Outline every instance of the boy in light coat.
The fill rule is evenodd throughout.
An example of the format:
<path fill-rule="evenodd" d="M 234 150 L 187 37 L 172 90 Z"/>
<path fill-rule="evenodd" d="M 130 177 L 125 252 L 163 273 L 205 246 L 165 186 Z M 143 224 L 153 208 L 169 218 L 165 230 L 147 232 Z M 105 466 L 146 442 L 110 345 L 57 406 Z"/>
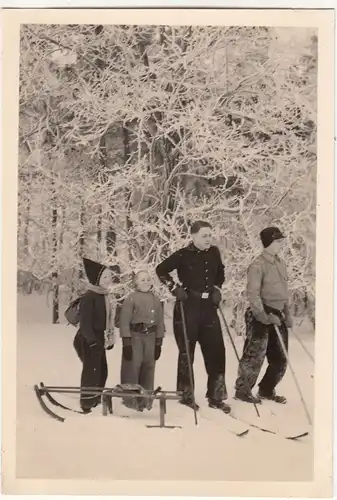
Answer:
<path fill-rule="evenodd" d="M 161 354 L 162 344 L 165 332 L 163 306 L 159 299 L 152 291 L 153 282 L 149 273 L 145 271 L 140 271 L 135 275 L 134 280 L 136 290 L 130 293 L 125 299 L 121 308 L 120 319 L 120 333 L 123 345 L 121 368 L 121 384 L 134 384 L 142 386 L 145 390 L 152 391 L 154 388 L 155 365 Z M 145 407 L 151 410 L 151 406 L 146 399 L 134 398 L 127 398 L 123 400 L 124 405 L 130 407 L 139 411 L 143 411 Z"/>

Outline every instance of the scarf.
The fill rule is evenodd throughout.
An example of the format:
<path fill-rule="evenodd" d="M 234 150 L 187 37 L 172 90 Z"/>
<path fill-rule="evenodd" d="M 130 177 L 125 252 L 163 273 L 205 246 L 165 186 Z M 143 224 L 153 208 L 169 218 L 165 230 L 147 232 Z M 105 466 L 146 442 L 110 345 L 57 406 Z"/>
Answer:
<path fill-rule="evenodd" d="M 106 318 L 105 339 L 105 347 L 113 346 L 115 342 L 114 327 L 114 323 L 115 313 L 116 308 L 114 302 L 113 302 L 111 293 L 108 290 L 96 285 L 89 284 L 88 289 L 100 295 L 104 295 L 105 300 L 106 312 Z"/>

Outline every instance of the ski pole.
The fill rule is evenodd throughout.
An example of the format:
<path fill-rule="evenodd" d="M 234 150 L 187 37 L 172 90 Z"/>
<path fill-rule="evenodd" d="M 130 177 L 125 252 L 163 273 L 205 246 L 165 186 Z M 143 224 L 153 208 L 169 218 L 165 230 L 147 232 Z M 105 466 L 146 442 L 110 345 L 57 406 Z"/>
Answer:
<path fill-rule="evenodd" d="M 277 335 L 279 341 L 281 345 L 282 350 L 285 357 L 289 366 L 291 372 L 293 376 L 295 384 L 299 393 L 300 397 L 308 422 L 311 427 L 312 423 L 312 422 L 310 414 L 306 404 L 299 384 L 295 373 L 290 362 L 288 354 L 282 337 L 278 326 L 277 325 L 273 325 Z"/>
<path fill-rule="evenodd" d="M 226 328 L 230 341 L 235 353 L 238 363 L 240 363 L 240 358 L 236 347 L 232 336 L 229 329 L 228 325 L 221 307 L 219 307 L 220 314 L 222 318 Z M 248 383 L 248 379 L 245 372 L 243 370 L 242 372 L 243 376 L 245 385 L 247 391 L 248 389 L 250 393 L 250 388 Z M 253 402 L 254 406 L 256 412 L 258 417 L 260 417 L 260 415 L 259 411 L 255 402 Z"/>
<path fill-rule="evenodd" d="M 291 329 L 291 332 L 292 334 L 297 340 L 305 352 L 314 364 L 314 359 L 310 352 L 307 349 L 297 334 L 296 335 L 293 329 Z"/>
<path fill-rule="evenodd" d="M 193 374 L 190 354 L 187 333 L 183 304 L 180 300 L 179 302 L 181 315 L 182 320 L 183 332 L 185 346 L 188 366 L 190 382 L 191 387 L 192 399 L 193 409 L 194 411 L 195 425 L 198 425 L 196 408 L 194 390 Z"/>

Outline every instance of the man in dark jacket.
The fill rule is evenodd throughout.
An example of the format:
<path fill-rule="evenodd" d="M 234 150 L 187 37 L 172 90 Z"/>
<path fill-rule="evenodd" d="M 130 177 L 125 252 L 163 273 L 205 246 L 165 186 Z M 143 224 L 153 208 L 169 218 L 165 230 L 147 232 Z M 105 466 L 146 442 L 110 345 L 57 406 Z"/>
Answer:
<path fill-rule="evenodd" d="M 287 369 L 287 360 L 277 336 L 274 325 L 278 326 L 287 350 L 288 346 L 288 327 L 292 327 L 292 322 L 289 307 L 288 277 L 285 263 L 278 255 L 281 242 L 285 237 L 277 227 L 270 227 L 263 230 L 260 235 L 264 250 L 252 263 L 248 269 L 247 284 L 247 295 L 249 303 L 249 307 L 245 315 L 247 331 L 247 335 L 241 360 L 239 365 L 238 376 L 236 383 L 236 398 L 250 403 L 260 403 L 262 397 L 280 403 L 286 403 L 286 398 L 275 394 L 275 387 L 282 379 Z M 257 397 L 252 395 L 252 390 L 256 383 L 266 355 L 268 362 L 268 368 L 260 383 Z"/>
<path fill-rule="evenodd" d="M 216 246 L 211 246 L 211 224 L 199 220 L 192 225 L 191 230 L 192 242 L 187 246 L 175 252 L 157 266 L 156 271 L 160 281 L 168 286 L 171 292 L 176 298 L 174 309 L 173 325 L 174 333 L 179 352 L 178 362 L 177 389 L 183 393 L 180 403 L 193 408 L 193 402 L 183 330 L 183 325 L 179 302 L 183 303 L 190 357 L 193 365 L 196 342 L 199 342 L 201 349 L 208 377 L 207 390 L 206 396 L 210 407 L 220 409 L 226 413 L 230 413 L 230 407 L 223 401 L 227 399 L 227 393 L 225 381 L 225 348 L 217 309 L 221 300 L 221 290 L 224 280 L 224 269 L 219 250 Z M 176 285 L 170 274 L 176 269 L 180 284 Z M 196 404 L 196 409 L 200 408 Z"/>

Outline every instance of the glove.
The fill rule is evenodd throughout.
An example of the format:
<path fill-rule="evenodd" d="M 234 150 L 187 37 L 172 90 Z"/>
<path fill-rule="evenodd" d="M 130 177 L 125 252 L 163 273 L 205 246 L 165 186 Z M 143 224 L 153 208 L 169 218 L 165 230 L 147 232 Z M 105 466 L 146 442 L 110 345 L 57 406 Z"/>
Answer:
<path fill-rule="evenodd" d="M 132 361 L 133 355 L 133 350 L 132 345 L 124 345 L 122 349 L 123 358 L 127 361 Z"/>
<path fill-rule="evenodd" d="M 132 361 L 133 355 L 132 341 L 130 337 L 126 337 L 122 339 L 123 346 L 122 350 L 122 354 L 123 358 L 127 361 Z"/>
<path fill-rule="evenodd" d="M 160 358 L 161 354 L 162 344 L 162 339 L 158 339 L 156 340 L 155 351 L 155 361 L 156 361 Z"/>
<path fill-rule="evenodd" d="M 156 345 L 155 348 L 155 361 L 156 361 L 160 358 L 161 354 L 161 346 Z"/>
<path fill-rule="evenodd" d="M 265 325 L 269 325 L 271 323 L 269 317 L 264 311 L 259 311 L 261 312 L 254 313 L 256 320 Z"/>
<path fill-rule="evenodd" d="M 270 323 L 277 326 L 281 326 L 281 321 L 278 316 L 277 316 L 272 313 L 269 314 L 269 319 Z"/>
<path fill-rule="evenodd" d="M 188 296 L 187 292 L 185 291 L 183 287 L 179 286 L 175 288 L 172 293 L 179 301 L 183 301 L 187 300 Z"/>
<path fill-rule="evenodd" d="M 221 293 L 219 289 L 218 288 L 214 288 L 211 295 L 212 302 L 218 307 L 221 301 Z"/>

